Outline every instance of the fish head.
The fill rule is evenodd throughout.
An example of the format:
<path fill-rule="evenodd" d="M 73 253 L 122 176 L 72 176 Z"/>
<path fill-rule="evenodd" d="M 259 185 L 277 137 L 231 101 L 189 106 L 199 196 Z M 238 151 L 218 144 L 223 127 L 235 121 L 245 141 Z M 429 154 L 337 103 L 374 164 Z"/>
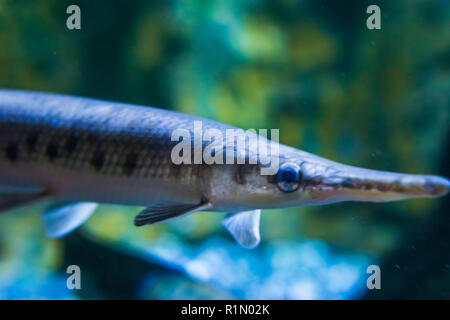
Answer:
<path fill-rule="evenodd" d="M 302 173 L 302 191 L 304 195 L 303 204 L 318 205 L 346 201 L 381 202 L 393 201 L 416 198 L 434 198 L 442 196 L 448 193 L 450 183 L 448 179 L 444 177 L 433 175 L 407 174 L 367 169 L 342 164 L 323 159 L 317 157 L 316 159 L 309 159 L 301 162 L 299 169 Z"/>
<path fill-rule="evenodd" d="M 261 175 L 261 167 L 257 165 L 252 166 L 248 165 L 236 166 L 229 170 L 228 179 L 222 177 L 226 190 L 221 190 L 222 204 L 231 208 L 248 209 L 265 209 L 327 204 L 344 201 L 386 202 L 414 198 L 433 198 L 442 196 L 448 193 L 450 183 L 447 178 L 433 175 L 406 174 L 366 169 L 342 164 L 295 149 L 290 149 L 281 154 L 278 169 L 273 175 Z"/>

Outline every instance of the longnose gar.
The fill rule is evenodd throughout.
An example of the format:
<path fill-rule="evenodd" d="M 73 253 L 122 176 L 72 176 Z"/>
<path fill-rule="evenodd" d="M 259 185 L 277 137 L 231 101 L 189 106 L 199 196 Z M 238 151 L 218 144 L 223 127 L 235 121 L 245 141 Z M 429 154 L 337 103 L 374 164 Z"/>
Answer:
<path fill-rule="evenodd" d="M 265 209 L 324 204 L 342 201 L 389 201 L 409 198 L 442 196 L 448 192 L 449 180 L 440 176 L 403 174 L 364 169 L 337 163 L 303 151 L 279 144 L 279 168 L 275 175 L 261 175 L 262 163 L 226 164 L 174 164 L 170 152 L 179 143 L 171 138 L 174 130 L 181 128 L 193 131 L 193 121 L 200 121 L 205 129 L 224 131 L 233 127 L 213 121 L 179 113 L 148 107 L 53 94 L 10 90 L 0 90 L 0 212 L 45 199 L 57 201 L 61 206 L 43 214 L 48 236 L 59 237 L 71 231 L 87 219 L 99 203 L 112 203 L 148 207 L 135 217 L 136 226 L 156 223 L 198 211 L 220 211 L 229 213 L 222 222 L 242 246 L 253 247 L 260 241 L 259 228 L 260 209 Z M 241 157 L 238 151 L 233 157 Z M 256 157 L 254 153 L 245 157 Z"/>

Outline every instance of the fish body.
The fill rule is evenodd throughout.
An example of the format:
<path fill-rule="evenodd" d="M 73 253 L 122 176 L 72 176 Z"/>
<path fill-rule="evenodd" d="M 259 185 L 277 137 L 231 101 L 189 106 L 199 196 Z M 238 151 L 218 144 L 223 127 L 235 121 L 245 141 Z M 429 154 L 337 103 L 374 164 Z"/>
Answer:
<path fill-rule="evenodd" d="M 145 206 L 157 200 L 173 200 L 197 204 L 201 197 L 202 180 L 199 166 L 176 166 L 171 163 L 170 154 L 175 142 L 171 142 L 171 132 L 177 127 L 189 125 L 195 118 L 190 116 L 152 108 L 49 94 L 8 91 L 0 91 L 0 148 L 2 152 L 0 159 L 0 184 L 31 189 L 41 188 L 48 191 L 50 197 L 66 201 L 92 201 Z M 222 126 L 208 121 L 211 125 Z"/>
<path fill-rule="evenodd" d="M 136 225 L 156 223 L 197 211 L 221 211 L 229 213 L 224 223 L 241 244 L 252 246 L 259 240 L 259 210 L 306 205 L 318 205 L 347 200 L 362 201 L 387 201 L 418 197 L 435 197 L 448 193 L 449 180 L 438 176 L 401 174 L 358 168 L 337 163 L 306 152 L 271 141 L 267 142 L 277 147 L 279 168 L 274 175 L 261 175 L 262 165 L 257 158 L 258 154 L 233 149 L 223 151 L 235 158 L 234 164 L 173 163 L 173 150 L 180 141 L 173 138 L 174 131 L 181 128 L 195 135 L 195 122 L 200 122 L 204 131 L 214 129 L 226 136 L 234 127 L 217 122 L 176 112 L 128 104 L 46 93 L 6 90 L 0 90 L 0 210 L 7 210 L 23 204 L 46 199 L 72 204 L 67 217 L 74 216 L 77 211 L 84 212 L 84 220 L 92 205 L 74 205 L 78 203 L 111 203 L 149 207 L 134 220 Z M 65 216 L 61 211 L 52 211 L 49 217 Z M 238 157 L 244 157 L 248 162 L 239 165 Z M 202 141 L 202 148 L 208 147 L 208 142 Z"/>

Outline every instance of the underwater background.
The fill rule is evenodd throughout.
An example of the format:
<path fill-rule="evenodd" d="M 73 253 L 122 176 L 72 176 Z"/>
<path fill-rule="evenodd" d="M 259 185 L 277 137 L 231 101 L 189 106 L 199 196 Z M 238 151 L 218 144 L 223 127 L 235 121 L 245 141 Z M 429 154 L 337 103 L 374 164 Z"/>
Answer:
<path fill-rule="evenodd" d="M 216 0 L 205 1 L 183 0 L 150 1 L 0 0 L 0 87 L 62 93 L 166 108 L 204 117 L 244 128 L 280 128 L 280 142 L 339 162 L 373 169 L 450 176 L 449 160 L 450 142 L 449 119 L 450 93 L 450 2 L 443 0 L 350 1 L 262 0 L 258 1 Z M 142 208 L 104 204 L 80 229 L 62 239 L 53 240 L 45 237 L 41 216 L 46 204 L 28 207 L 0 215 L 0 299 L 393 299 L 450 299 L 450 212 L 448 196 L 437 200 L 412 200 L 394 203 L 344 203 L 325 206 L 263 211 L 261 225 L 262 242 L 254 251 L 241 248 L 220 224 L 224 214 L 201 212 L 163 224 L 138 228 L 133 226 L 133 218 Z M 367 290 L 367 267 L 373 263 L 381 267 L 381 290 Z M 71 3 L 81 7 L 81 30 L 68 30 L 66 9 Z M 381 30 L 368 30 L 366 9 L 371 3 L 381 7 Z M 78 265 L 81 269 L 81 290 L 69 290 L 66 285 L 68 265 Z"/>

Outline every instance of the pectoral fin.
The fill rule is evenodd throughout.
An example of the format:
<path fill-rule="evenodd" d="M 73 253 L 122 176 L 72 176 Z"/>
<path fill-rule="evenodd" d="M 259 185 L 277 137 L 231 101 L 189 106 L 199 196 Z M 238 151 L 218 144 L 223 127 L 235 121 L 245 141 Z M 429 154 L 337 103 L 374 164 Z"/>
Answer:
<path fill-rule="evenodd" d="M 247 211 L 235 213 L 228 214 L 224 219 L 222 223 L 228 230 L 236 240 L 239 244 L 246 248 L 250 249 L 254 248 L 259 244 L 260 240 L 260 232 L 259 228 L 260 222 L 260 210 L 255 210 L 251 211 Z"/>
<path fill-rule="evenodd" d="M 156 203 L 148 207 L 142 211 L 135 217 L 134 222 L 135 226 L 141 226 L 149 224 L 155 224 L 167 221 L 171 219 L 192 213 L 198 211 L 206 210 L 212 207 L 209 203 L 194 204 L 190 204 L 169 202 L 164 202 L 162 203 Z"/>
<path fill-rule="evenodd" d="M 98 205 L 97 203 L 89 202 L 81 202 L 79 203 L 72 203 L 44 213 L 43 218 L 47 236 L 54 238 L 58 238 L 63 236 L 69 233 L 78 227 L 88 219 L 96 209 Z"/>

